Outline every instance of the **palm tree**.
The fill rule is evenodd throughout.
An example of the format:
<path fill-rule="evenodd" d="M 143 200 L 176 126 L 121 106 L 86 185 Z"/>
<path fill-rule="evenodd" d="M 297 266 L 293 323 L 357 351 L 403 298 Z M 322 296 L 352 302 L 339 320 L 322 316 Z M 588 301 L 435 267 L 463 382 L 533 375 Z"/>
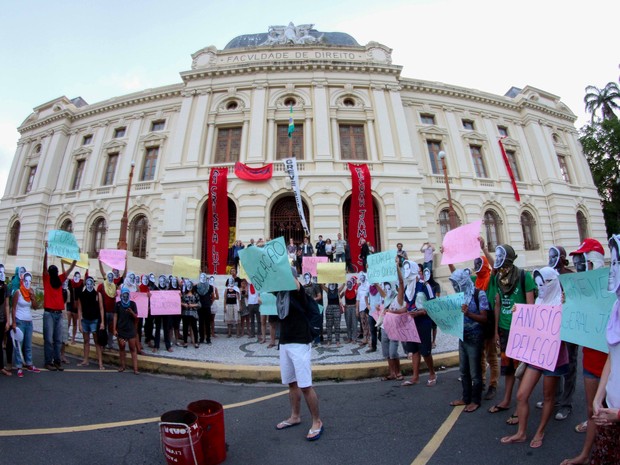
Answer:
<path fill-rule="evenodd" d="M 587 86 L 585 90 L 586 94 L 584 98 L 585 109 L 592 114 L 592 122 L 594 119 L 595 113 L 601 108 L 603 120 L 616 118 L 616 116 L 612 109 L 620 109 L 620 105 L 615 101 L 620 99 L 620 87 L 614 82 L 609 82 L 602 90 L 594 86 Z"/>

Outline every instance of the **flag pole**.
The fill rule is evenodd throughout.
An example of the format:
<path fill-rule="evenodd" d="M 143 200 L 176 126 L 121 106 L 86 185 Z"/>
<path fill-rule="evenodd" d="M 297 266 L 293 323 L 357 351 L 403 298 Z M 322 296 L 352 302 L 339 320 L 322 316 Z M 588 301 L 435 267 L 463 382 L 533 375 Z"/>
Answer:
<path fill-rule="evenodd" d="M 288 154 L 289 158 L 293 158 L 293 145 L 292 136 L 295 129 L 293 119 L 293 105 L 291 104 L 290 108 L 290 112 L 288 129 L 289 145 L 288 150 Z"/>

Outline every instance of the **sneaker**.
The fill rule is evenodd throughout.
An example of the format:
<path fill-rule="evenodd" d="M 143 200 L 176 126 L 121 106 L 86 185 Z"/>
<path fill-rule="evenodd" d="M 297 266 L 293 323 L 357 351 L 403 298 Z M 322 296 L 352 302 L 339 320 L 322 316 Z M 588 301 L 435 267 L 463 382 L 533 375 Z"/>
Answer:
<path fill-rule="evenodd" d="M 496 387 L 492 386 L 490 386 L 487 391 L 484 397 L 484 400 L 491 400 L 495 397 L 496 393 Z"/>
<path fill-rule="evenodd" d="M 543 407 L 544 402 L 542 401 L 537 401 L 535 405 L 537 409 L 542 409 Z"/>
<path fill-rule="evenodd" d="M 55 366 L 52 364 L 45 364 L 44 368 L 47 370 L 51 371 L 55 371 L 57 370 Z"/>
<path fill-rule="evenodd" d="M 24 367 L 30 372 L 36 373 L 40 373 L 40 369 L 39 369 L 33 365 L 29 366 Z"/>
<path fill-rule="evenodd" d="M 20 367 L 17 371 L 17 374 L 18 378 L 23 378 L 24 374 L 23 375 L 23 371 Z"/>
<path fill-rule="evenodd" d="M 559 421 L 565 420 L 571 413 L 572 409 L 568 407 L 561 407 L 555 416 L 555 419 Z"/>
<path fill-rule="evenodd" d="M 61 363 L 59 363 L 55 362 L 54 364 L 54 368 L 55 367 L 57 371 L 64 371 L 64 368 L 63 368 Z"/>

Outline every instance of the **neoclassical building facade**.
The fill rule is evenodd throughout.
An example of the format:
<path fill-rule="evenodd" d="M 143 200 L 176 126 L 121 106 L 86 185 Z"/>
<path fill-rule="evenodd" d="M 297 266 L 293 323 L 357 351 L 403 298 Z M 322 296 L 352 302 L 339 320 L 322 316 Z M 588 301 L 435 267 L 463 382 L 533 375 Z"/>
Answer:
<path fill-rule="evenodd" d="M 206 233 L 209 217 L 209 170 L 228 165 L 228 205 L 230 236 L 244 240 L 284 236 L 299 241 L 303 234 L 290 183 L 281 160 L 292 154 L 297 160 L 302 200 L 313 242 L 319 234 L 334 239 L 339 231 L 347 235 L 352 184 L 348 163 L 367 164 L 371 176 L 376 250 L 386 250 L 401 242 L 414 258 L 425 240 L 438 245 L 449 228 L 447 192 L 443 166 L 445 160 L 454 209 L 461 224 L 483 219 L 483 234 L 491 246 L 509 242 L 519 254 L 519 264 L 530 267 L 546 263 L 547 249 L 554 243 L 574 250 L 585 236 L 605 240 L 605 228 L 598 195 L 579 143 L 574 114 L 553 94 L 533 87 L 513 88 L 504 96 L 442 83 L 424 81 L 401 76 L 402 67 L 391 62 L 391 49 L 374 41 L 362 46 L 346 33 L 321 33 L 309 25 L 297 26 L 270 27 L 268 32 L 236 37 L 222 51 L 210 46 L 193 53 L 190 69 L 180 73 L 180 82 L 95 103 L 61 97 L 36 107 L 18 129 L 21 134 L 0 208 L 0 258 L 9 270 L 16 264 L 38 271 L 48 229 L 72 230 L 82 248 L 94 258 L 100 248 L 116 248 L 130 174 L 134 166 L 128 209 L 128 248 L 134 256 L 169 265 L 176 254 L 200 259 L 209 268 Z M 236 177 L 232 168 L 237 160 L 253 168 L 273 163 L 273 176 L 265 182 L 249 182 Z M 295 126 L 290 143 L 287 133 L 291 113 Z M 513 184 L 505 160 L 512 167 Z"/>

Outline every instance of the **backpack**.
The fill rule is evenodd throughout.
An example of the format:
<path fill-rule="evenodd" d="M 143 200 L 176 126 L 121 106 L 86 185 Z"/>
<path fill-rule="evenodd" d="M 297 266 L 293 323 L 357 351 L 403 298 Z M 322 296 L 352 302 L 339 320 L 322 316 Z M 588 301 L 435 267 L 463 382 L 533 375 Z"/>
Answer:
<path fill-rule="evenodd" d="M 321 333 L 323 322 L 323 317 L 319 309 L 318 303 L 315 299 L 311 298 L 306 298 L 306 302 L 304 315 L 308 323 L 310 332 L 313 339 L 317 338 Z"/>

